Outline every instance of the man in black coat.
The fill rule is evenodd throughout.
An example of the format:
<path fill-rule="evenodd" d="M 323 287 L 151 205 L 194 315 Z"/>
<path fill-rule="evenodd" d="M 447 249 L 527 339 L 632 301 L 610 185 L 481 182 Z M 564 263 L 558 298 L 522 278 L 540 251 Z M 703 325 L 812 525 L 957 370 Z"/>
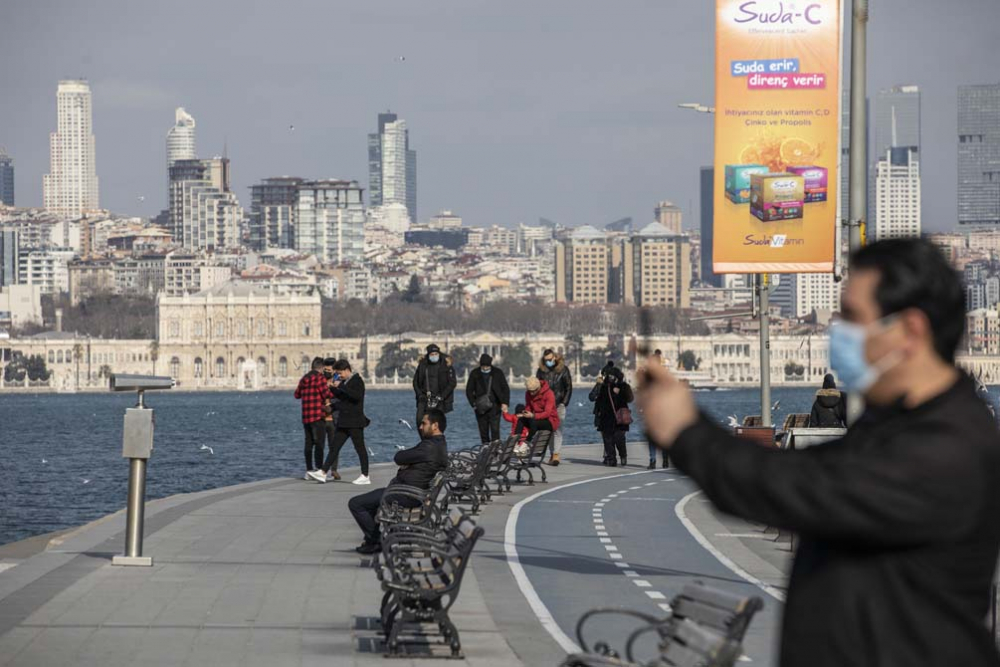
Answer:
<path fill-rule="evenodd" d="M 427 409 L 417 429 L 422 439 L 415 447 L 397 452 L 393 461 L 400 466 L 395 476 L 386 488 L 380 488 L 361 495 L 352 497 L 348 504 L 349 509 L 364 535 L 364 543 L 355 550 L 363 554 L 376 553 L 380 548 L 380 538 L 378 525 L 375 518 L 383 497 L 395 485 L 405 485 L 422 489 L 427 489 L 434 477 L 448 466 L 447 444 L 444 434 L 447 424 L 444 413 L 436 409 Z M 406 504 L 406 500 L 401 500 L 401 504 Z"/>
<path fill-rule="evenodd" d="M 348 360 L 338 360 L 334 366 L 334 373 L 331 384 L 331 390 L 338 403 L 338 415 L 333 439 L 329 446 L 327 457 L 321 470 L 308 473 L 309 477 L 321 483 L 334 479 L 339 479 L 339 475 L 332 471 L 337 464 L 340 450 L 349 438 L 351 440 L 360 462 L 361 475 L 351 483 L 358 485 L 370 485 L 368 452 L 365 444 L 364 430 L 370 423 L 364 412 L 365 385 L 360 375 L 354 374 Z"/>
<path fill-rule="evenodd" d="M 1000 540 L 1000 436 L 971 379 L 955 368 L 954 356 L 964 331 L 965 305 L 963 284 L 936 247 L 923 239 L 881 241 L 855 252 L 842 300 L 843 321 L 831 327 L 830 362 L 845 391 L 862 393 L 868 408 L 842 439 L 804 450 L 784 451 L 766 448 L 732 437 L 698 412 L 691 392 L 664 369 L 650 367 L 641 396 L 647 433 L 720 509 L 747 519 L 797 532 L 802 537 L 792 568 L 784 614 L 780 663 L 785 667 L 841 667 L 845 665 L 982 667 L 1000 665 L 996 648 L 985 624 Z"/>
<path fill-rule="evenodd" d="M 450 413 L 453 409 L 454 392 L 457 386 L 457 380 L 455 372 L 447 356 L 442 353 L 438 345 L 432 343 L 426 347 L 426 354 L 420 361 L 414 375 L 413 382 L 417 408 L 416 413 L 416 423 L 420 423 L 425 411 L 430 408 L 440 409 L 445 413 Z"/>
<path fill-rule="evenodd" d="M 501 439 L 500 432 L 500 421 L 501 413 L 506 411 L 510 398 L 509 384 L 502 370 L 493 366 L 491 355 L 483 354 L 480 358 L 478 367 L 472 370 L 469 375 L 466 388 L 466 397 L 476 416 L 481 442 L 486 443 Z"/>

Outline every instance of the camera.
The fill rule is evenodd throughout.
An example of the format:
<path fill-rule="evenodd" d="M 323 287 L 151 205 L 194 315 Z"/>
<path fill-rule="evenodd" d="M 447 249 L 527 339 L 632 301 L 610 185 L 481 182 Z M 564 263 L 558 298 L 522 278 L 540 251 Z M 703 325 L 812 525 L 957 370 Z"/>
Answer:
<path fill-rule="evenodd" d="M 140 391 L 170 389 L 175 386 L 175 382 L 173 378 L 165 376 L 157 376 L 126 374 L 113 374 L 110 379 L 110 389 L 113 391 Z"/>

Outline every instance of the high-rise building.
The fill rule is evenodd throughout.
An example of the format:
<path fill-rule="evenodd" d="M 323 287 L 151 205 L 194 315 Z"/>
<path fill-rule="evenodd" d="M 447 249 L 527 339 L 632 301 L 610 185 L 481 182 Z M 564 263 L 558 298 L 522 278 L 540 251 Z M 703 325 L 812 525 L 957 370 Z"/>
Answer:
<path fill-rule="evenodd" d="M 15 184 L 13 159 L 0 146 L 0 205 L 15 206 L 15 192 L 14 188 Z"/>
<path fill-rule="evenodd" d="M 688 236 L 676 234 L 660 222 L 653 222 L 624 241 L 624 261 L 622 278 L 623 282 L 624 302 L 641 306 L 667 306 L 683 308 L 690 307 L 690 240 Z"/>
<path fill-rule="evenodd" d="M 249 220 L 249 241 L 252 248 L 261 252 L 269 247 L 276 248 L 294 248 L 296 220 L 298 208 L 298 190 L 304 179 L 296 177 L 281 176 L 266 179 L 259 184 L 251 186 L 251 210 Z"/>
<path fill-rule="evenodd" d="M 702 167 L 700 171 L 700 229 L 701 257 L 700 278 L 702 283 L 709 286 L 722 287 L 722 276 L 714 273 L 713 268 L 714 250 L 713 252 L 714 229 L 714 167 Z"/>
<path fill-rule="evenodd" d="M 958 220 L 960 225 L 1000 227 L 1000 83 L 996 84 L 960 86 L 958 90 Z"/>
<path fill-rule="evenodd" d="M 674 204 L 670 201 L 660 201 L 654 210 L 654 217 L 655 221 L 662 225 L 672 234 L 680 234 L 682 231 L 682 209 Z"/>
<path fill-rule="evenodd" d="M 10 285 L 18 283 L 18 275 L 20 259 L 20 249 L 19 245 L 18 232 L 13 230 L 0 230 L 0 287 L 4 287 Z"/>
<path fill-rule="evenodd" d="M 604 304 L 609 302 L 609 286 L 612 269 L 612 249 L 605 234 L 590 226 L 585 226 L 575 229 L 570 236 L 556 246 L 556 301 L 563 303 L 577 303 Z"/>
<path fill-rule="evenodd" d="M 876 167 L 875 223 L 874 228 L 876 242 L 884 239 L 918 237 L 921 232 L 921 192 L 919 166 L 916 149 L 912 147 L 898 147 L 888 149 Z"/>
<path fill-rule="evenodd" d="M 183 107 L 178 107 L 175 111 L 175 125 L 168 131 L 166 139 L 167 153 L 167 164 L 168 170 L 178 160 L 192 160 L 197 158 L 196 141 L 196 121 Z"/>
<path fill-rule="evenodd" d="M 299 184 L 295 235 L 295 249 L 302 253 L 315 255 L 322 263 L 340 264 L 362 261 L 364 253 L 364 227 L 366 216 L 363 201 L 363 190 L 356 181 L 330 180 L 304 181 Z"/>
<path fill-rule="evenodd" d="M 417 221 L 416 151 L 410 148 L 406 122 L 393 113 L 387 112 L 378 114 L 378 133 L 368 134 L 369 180 L 369 204 L 373 207 L 394 203 L 406 205 L 412 223 Z"/>
<path fill-rule="evenodd" d="M 50 173 L 43 177 L 43 200 L 45 209 L 70 217 L 81 217 L 85 212 L 99 209 L 98 180 L 96 172 L 95 140 L 92 130 L 92 102 L 89 84 L 83 80 L 64 80 L 59 82 L 57 94 L 57 131 L 50 134 Z"/>
<path fill-rule="evenodd" d="M 241 245 L 240 227 L 244 213 L 230 187 L 229 160 L 224 157 L 201 160 L 178 160 L 169 168 L 170 190 L 170 228 L 174 241 L 189 251 L 201 250 L 212 252 Z"/>
<path fill-rule="evenodd" d="M 921 144 L 921 97 L 919 87 L 914 85 L 902 85 L 879 91 L 875 98 L 875 142 L 873 155 L 880 161 L 890 147 L 913 146 L 918 158 Z"/>

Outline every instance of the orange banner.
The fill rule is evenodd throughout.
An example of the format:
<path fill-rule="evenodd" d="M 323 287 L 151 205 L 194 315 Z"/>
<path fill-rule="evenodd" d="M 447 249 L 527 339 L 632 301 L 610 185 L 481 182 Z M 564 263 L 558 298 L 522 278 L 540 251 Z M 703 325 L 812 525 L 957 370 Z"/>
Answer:
<path fill-rule="evenodd" d="M 713 268 L 716 273 L 769 273 L 828 272 L 833 270 L 836 238 L 840 100 L 841 16 L 839 0 L 717 0 Z"/>

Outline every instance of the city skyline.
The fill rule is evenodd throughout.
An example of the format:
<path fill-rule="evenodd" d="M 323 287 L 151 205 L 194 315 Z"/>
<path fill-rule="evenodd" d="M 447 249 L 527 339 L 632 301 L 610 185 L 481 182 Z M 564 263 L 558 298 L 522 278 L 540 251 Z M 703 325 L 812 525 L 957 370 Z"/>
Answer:
<path fill-rule="evenodd" d="M 199 120 L 204 155 L 219 154 L 227 142 L 234 169 L 234 192 L 244 201 L 252 183 L 287 172 L 365 181 L 366 139 L 372 114 L 387 107 L 399 111 L 420 134 L 422 211 L 425 215 L 446 207 L 461 213 L 472 225 L 512 224 L 544 217 L 569 225 L 601 224 L 630 214 L 640 226 L 649 221 L 650 204 L 670 198 L 683 207 L 687 230 L 698 217 L 698 168 L 710 159 L 711 127 L 700 117 L 675 111 L 676 102 L 711 99 L 711 6 L 658 7 L 639 3 L 610 19 L 563 2 L 532 8 L 537 21 L 525 26 L 521 18 L 527 5 L 465 6 L 459 11 L 377 2 L 346 13 L 356 28 L 328 54 L 310 45 L 313 26 L 295 22 L 286 54 L 252 68 L 243 40 L 210 38 L 231 10 L 213 6 L 190 32 L 192 41 L 205 46 L 170 60 L 135 43 L 174 29 L 182 12 L 153 8 L 138 23 L 114 1 L 88 11 L 67 3 L 56 8 L 19 7 L 0 30 L 0 54 L 8 60 L 29 44 L 41 55 L 9 74 L 8 86 L 17 93 L 0 100 L 0 115 L 17 128 L 16 136 L 0 127 L 0 139 L 18 165 L 17 198 L 22 205 L 40 205 L 45 138 L 53 122 L 51 86 L 69 70 L 89 77 L 94 91 L 95 130 L 102 147 L 98 170 L 102 177 L 103 203 L 114 211 L 154 216 L 162 207 L 163 129 L 177 105 L 187 107 Z M 990 27 L 1000 21 L 1000 7 L 984 1 L 970 2 L 962 13 L 928 3 L 926 11 L 912 12 L 912 3 L 891 0 L 874 8 L 870 31 L 870 92 L 907 82 L 921 87 L 923 144 L 921 160 L 924 179 L 935 184 L 939 196 L 925 200 L 925 230 L 951 229 L 955 223 L 957 85 L 965 83 L 992 83 Z M 292 4 L 278 16 L 264 11 L 245 18 L 247 35 L 272 30 L 302 13 Z M 965 38 L 952 51 L 932 54 L 920 46 L 950 27 L 961 27 Z M 372 59 L 358 41 L 376 25 L 398 52 Z M 314 82 L 318 63 L 332 58 L 347 65 L 336 70 L 334 92 L 323 98 Z M 448 34 L 447 47 L 435 47 L 430 35 Z M 592 49 L 597 34 L 611 35 L 606 47 Z M 517 32 L 520 48 L 508 49 L 508 36 Z M 196 58 L 195 78 L 181 74 Z M 467 51 L 469 58 L 453 58 L 455 49 Z M 469 166 L 490 165 L 487 173 Z M 555 35 L 544 26 L 561 25 Z M 703 58 L 706 67 L 690 67 Z"/>

